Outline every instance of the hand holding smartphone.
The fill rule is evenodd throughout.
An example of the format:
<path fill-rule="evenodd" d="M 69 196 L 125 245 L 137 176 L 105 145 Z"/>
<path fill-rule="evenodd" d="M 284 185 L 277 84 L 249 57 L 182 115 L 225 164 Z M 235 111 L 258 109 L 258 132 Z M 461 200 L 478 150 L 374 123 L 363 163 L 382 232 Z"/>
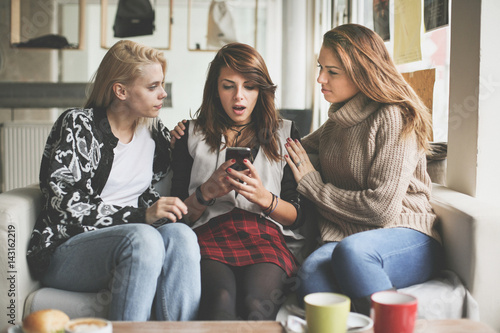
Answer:
<path fill-rule="evenodd" d="M 237 171 L 241 171 L 247 169 L 243 162 L 244 159 L 247 159 L 253 162 L 252 154 L 251 153 L 251 149 L 247 147 L 227 147 L 226 150 L 226 156 L 225 160 L 227 161 L 232 159 L 236 159 L 236 163 L 231 166 L 231 168 Z"/>

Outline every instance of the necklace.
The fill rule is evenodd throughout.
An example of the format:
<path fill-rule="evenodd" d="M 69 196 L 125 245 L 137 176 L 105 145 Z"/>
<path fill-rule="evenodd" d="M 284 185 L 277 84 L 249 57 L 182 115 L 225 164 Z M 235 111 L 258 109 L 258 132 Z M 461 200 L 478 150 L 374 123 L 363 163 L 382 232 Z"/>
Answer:
<path fill-rule="evenodd" d="M 228 128 L 231 130 L 237 133 L 233 141 L 232 147 L 237 147 L 238 139 L 245 128 L 246 129 L 250 124 L 251 126 L 252 122 L 249 122 L 249 123 L 241 125 L 234 125 Z M 239 130 L 232 127 L 237 127 L 241 128 Z"/>

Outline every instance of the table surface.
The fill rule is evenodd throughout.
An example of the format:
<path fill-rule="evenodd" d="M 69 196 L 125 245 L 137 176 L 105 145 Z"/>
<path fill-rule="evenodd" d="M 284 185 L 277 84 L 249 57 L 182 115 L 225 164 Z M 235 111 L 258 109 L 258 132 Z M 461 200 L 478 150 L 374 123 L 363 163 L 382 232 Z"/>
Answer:
<path fill-rule="evenodd" d="M 113 333 L 130 333 L 134 332 L 149 333 L 172 332 L 181 333 L 189 332 L 204 333 L 254 333 L 285 333 L 285 331 L 280 323 L 276 321 L 200 321 L 178 322 L 166 322 L 151 321 L 147 322 L 113 322 Z"/>
<path fill-rule="evenodd" d="M 275 321 L 201 321 L 179 322 L 168 322 L 150 321 L 148 322 L 113 322 L 113 333 L 134 333 L 138 332 L 145 333 L 162 333 L 166 332 L 175 333 L 184 333 L 188 332 L 205 333 L 286 333 L 284 329 L 280 323 Z M 458 319 L 456 320 L 417 320 L 414 333 L 496 333 L 493 329 L 482 323 L 464 319 Z M 372 328 L 359 333 L 373 333 Z M 7 327 L 0 332 L 7 332 Z"/>
<path fill-rule="evenodd" d="M 237 332 L 246 333 L 285 333 L 285 331 L 280 323 L 275 321 L 202 321 L 180 322 L 159 322 L 151 321 L 149 322 L 113 322 L 113 333 L 123 333 L 142 332 L 146 333 L 177 332 L 181 333 L 188 332 L 215 333 Z M 414 333 L 445 333 L 449 332 L 458 333 L 495 333 L 495 331 L 482 323 L 464 319 L 456 320 L 417 320 Z M 373 333 L 373 329 L 367 329 L 361 333 Z"/>

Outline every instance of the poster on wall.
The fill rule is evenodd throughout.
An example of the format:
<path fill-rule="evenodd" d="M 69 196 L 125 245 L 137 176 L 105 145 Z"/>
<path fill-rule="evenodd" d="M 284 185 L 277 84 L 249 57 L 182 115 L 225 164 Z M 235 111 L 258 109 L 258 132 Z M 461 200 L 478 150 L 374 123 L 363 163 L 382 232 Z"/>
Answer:
<path fill-rule="evenodd" d="M 422 60 L 421 45 L 421 15 L 422 5 L 421 0 L 394 0 L 394 60 L 397 65 Z"/>
<path fill-rule="evenodd" d="M 389 13 L 389 0 L 373 0 L 373 19 L 374 31 L 385 41 L 390 40 L 390 36 Z"/>
<path fill-rule="evenodd" d="M 428 31 L 442 27 L 448 25 L 449 15 L 449 0 L 424 0 L 424 20 L 425 30 Z"/>

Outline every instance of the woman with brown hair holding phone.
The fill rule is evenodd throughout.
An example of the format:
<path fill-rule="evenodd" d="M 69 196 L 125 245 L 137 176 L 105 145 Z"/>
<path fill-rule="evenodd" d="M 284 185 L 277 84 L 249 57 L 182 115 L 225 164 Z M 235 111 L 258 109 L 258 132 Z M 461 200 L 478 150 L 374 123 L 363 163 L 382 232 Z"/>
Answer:
<path fill-rule="evenodd" d="M 185 222 L 192 226 L 198 236 L 201 252 L 202 299 L 200 309 L 200 319 L 219 320 L 229 319 L 274 320 L 284 298 L 286 278 L 293 275 L 297 268 L 296 259 L 287 246 L 286 238 L 301 238 L 291 230 L 301 225 L 303 220 L 300 197 L 296 191 L 296 182 L 283 157 L 286 137 L 298 138 L 298 132 L 291 121 L 281 119 L 275 106 L 275 86 L 269 76 L 264 60 L 255 49 L 245 44 L 231 43 L 221 48 L 210 65 L 205 85 L 202 104 L 195 115 L 196 119 L 185 123 L 185 134 L 176 141 L 173 157 L 173 173 L 172 194 L 183 198 L 189 212 L 185 217 Z M 251 153 L 242 161 L 245 169 L 238 171 L 235 167 L 236 159 L 226 157 L 226 153 L 230 147 L 248 147 Z"/>

